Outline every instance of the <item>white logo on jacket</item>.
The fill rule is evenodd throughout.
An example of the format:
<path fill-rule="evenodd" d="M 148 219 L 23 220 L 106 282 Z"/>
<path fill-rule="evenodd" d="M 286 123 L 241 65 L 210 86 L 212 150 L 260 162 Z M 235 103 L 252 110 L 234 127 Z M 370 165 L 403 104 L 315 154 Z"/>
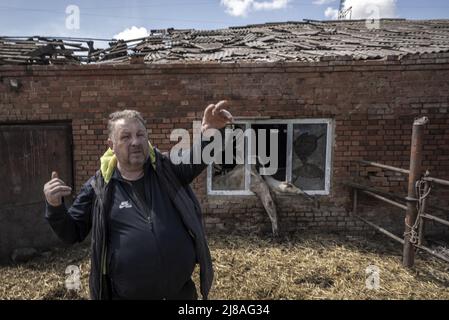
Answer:
<path fill-rule="evenodd" d="M 128 202 L 130 201 L 124 201 L 119 205 L 119 209 L 126 208 L 132 208 L 132 205 Z"/>

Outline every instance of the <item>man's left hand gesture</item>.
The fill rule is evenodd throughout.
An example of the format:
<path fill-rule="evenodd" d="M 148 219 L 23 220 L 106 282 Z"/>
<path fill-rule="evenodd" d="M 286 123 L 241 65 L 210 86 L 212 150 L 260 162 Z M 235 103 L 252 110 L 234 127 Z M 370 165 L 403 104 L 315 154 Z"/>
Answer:
<path fill-rule="evenodd" d="M 218 130 L 233 122 L 233 117 L 231 113 L 224 108 L 229 105 L 226 100 L 222 100 L 216 104 L 211 104 L 205 109 L 202 121 L 202 125 L 201 130 L 203 134 L 207 129 L 216 129 Z"/>

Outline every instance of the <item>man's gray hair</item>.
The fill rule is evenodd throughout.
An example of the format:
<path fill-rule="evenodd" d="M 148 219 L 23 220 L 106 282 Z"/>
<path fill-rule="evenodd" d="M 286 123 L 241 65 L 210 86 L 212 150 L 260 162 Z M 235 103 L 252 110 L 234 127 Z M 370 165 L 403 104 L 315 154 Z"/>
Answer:
<path fill-rule="evenodd" d="M 132 119 L 140 121 L 144 126 L 146 129 L 146 122 L 143 117 L 141 113 L 135 110 L 121 110 L 123 111 L 118 111 L 114 112 L 109 115 L 108 124 L 108 134 L 111 138 L 114 127 L 114 125 L 117 120 L 124 119 Z"/>

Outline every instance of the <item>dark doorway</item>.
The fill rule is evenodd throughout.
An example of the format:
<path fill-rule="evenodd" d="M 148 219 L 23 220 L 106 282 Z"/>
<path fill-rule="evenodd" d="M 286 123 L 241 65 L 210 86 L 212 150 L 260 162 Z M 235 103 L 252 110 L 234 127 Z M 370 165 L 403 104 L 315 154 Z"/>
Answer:
<path fill-rule="evenodd" d="M 28 124 L 0 125 L 0 174 L 3 183 L 0 189 L 0 261 L 6 262 L 14 249 L 27 247 L 40 248 L 50 246 L 57 243 L 57 239 L 44 219 L 44 209 L 45 203 L 43 193 L 43 186 L 50 178 L 52 171 L 57 171 L 60 178 L 64 180 L 66 184 L 73 187 L 72 150 L 72 134 L 71 125 L 67 123 L 49 123 L 45 124 Z"/>

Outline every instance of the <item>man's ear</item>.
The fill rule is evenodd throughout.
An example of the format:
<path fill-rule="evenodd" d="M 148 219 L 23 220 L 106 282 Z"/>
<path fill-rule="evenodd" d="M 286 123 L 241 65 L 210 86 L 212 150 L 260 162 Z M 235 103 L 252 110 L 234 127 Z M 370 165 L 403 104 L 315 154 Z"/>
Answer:
<path fill-rule="evenodd" d="M 110 149 L 113 150 L 113 142 L 111 138 L 108 138 L 107 142 Z"/>

